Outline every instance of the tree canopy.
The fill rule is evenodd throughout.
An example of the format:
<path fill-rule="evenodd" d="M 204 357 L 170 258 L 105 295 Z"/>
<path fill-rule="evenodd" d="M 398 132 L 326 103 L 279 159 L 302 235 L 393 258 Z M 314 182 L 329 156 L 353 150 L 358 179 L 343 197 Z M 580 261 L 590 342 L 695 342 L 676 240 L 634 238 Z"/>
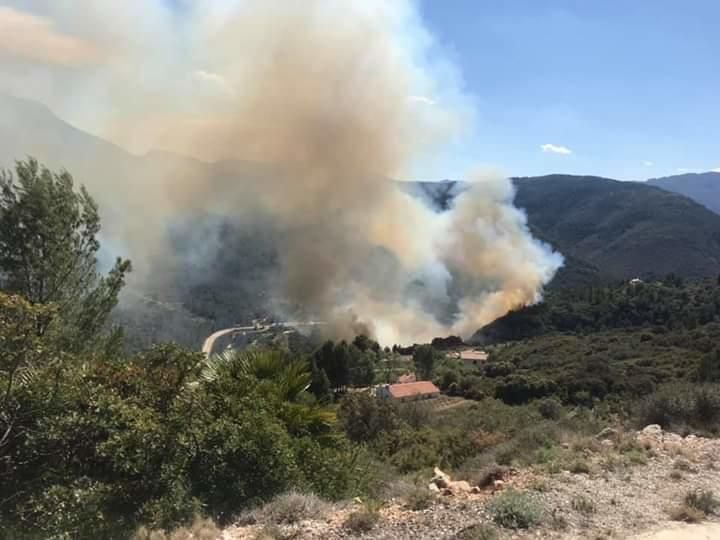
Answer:
<path fill-rule="evenodd" d="M 7 171 L 0 173 L 0 289 L 12 294 L 20 295 L 32 304 L 55 304 L 63 315 L 62 320 L 66 327 L 63 336 L 67 348 L 79 350 L 87 346 L 89 340 L 103 328 L 123 286 L 126 274 L 130 271 L 130 261 L 118 258 L 107 275 L 100 275 L 97 266 L 97 256 L 100 246 L 97 236 L 101 230 L 98 206 L 84 187 L 76 189 L 71 175 L 67 171 L 53 172 L 32 159 L 16 162 L 15 173 Z M 39 323 L 36 330 L 40 335 L 48 328 L 45 324 Z"/>

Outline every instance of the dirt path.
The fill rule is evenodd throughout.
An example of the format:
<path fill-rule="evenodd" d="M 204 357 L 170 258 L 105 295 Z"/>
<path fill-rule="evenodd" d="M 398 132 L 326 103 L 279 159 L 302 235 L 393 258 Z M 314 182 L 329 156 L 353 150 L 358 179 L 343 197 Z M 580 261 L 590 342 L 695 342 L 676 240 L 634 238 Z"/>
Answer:
<path fill-rule="evenodd" d="M 631 537 L 629 540 L 715 540 L 720 539 L 720 524 L 713 523 L 707 524 L 679 524 L 674 527 L 655 532 L 647 533 Z"/>
<path fill-rule="evenodd" d="M 686 437 L 664 432 L 657 426 L 650 426 L 636 434 L 620 434 L 614 439 L 577 441 L 577 449 L 568 443 L 568 451 L 584 464 L 583 469 L 550 471 L 542 467 L 520 469 L 505 479 L 505 486 L 524 491 L 544 509 L 544 519 L 536 526 L 527 530 L 496 529 L 500 540 L 621 540 L 720 540 L 720 516 L 710 516 L 709 520 L 697 525 L 682 524 L 670 521 L 670 509 L 682 503 L 687 493 L 697 490 L 718 492 L 720 484 L 720 469 L 717 464 L 720 453 L 720 439 L 707 439 L 690 435 Z M 427 539 L 458 540 L 459 532 L 474 524 L 492 524 L 492 516 L 487 504 L 495 495 L 489 490 L 475 494 L 439 495 L 428 509 L 414 511 L 403 505 L 402 498 L 392 501 L 381 510 L 378 525 L 361 537 L 367 540 L 404 540 Z M 362 507 L 353 503 L 336 508 L 324 517 L 300 521 L 283 529 L 287 536 L 309 540 L 342 540 L 358 537 L 342 525 L 348 513 Z M 237 526 L 226 529 L 225 540 L 254 540 L 261 524 L 249 527 Z"/>

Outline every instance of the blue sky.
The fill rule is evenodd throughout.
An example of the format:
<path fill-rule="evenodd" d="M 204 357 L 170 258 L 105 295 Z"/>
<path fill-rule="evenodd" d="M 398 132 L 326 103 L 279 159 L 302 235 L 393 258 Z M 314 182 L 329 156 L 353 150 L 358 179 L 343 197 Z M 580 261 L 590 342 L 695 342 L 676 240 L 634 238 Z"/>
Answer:
<path fill-rule="evenodd" d="M 457 177 L 475 164 L 499 167 L 511 175 L 534 175 L 555 172 L 591 174 L 631 180 L 720 167 L 720 0 L 707 0 L 421 0 L 420 5 L 423 21 L 462 71 L 467 92 L 474 96 L 478 112 L 474 136 L 455 148 L 427 175 Z M 546 143 L 571 150 L 570 155 L 541 150 Z"/>
<path fill-rule="evenodd" d="M 417 3 L 424 23 L 463 76 L 465 92 L 471 96 L 476 111 L 470 136 L 437 155 L 428 155 L 407 173 L 410 178 L 459 178 L 475 166 L 493 167 L 509 175 L 535 175 L 556 172 L 599 175 L 629 180 L 720 168 L 720 0 L 409 0 Z M 195 88 L 198 76 L 217 86 L 222 77 L 206 71 L 205 64 L 191 65 L 184 47 L 173 48 L 186 16 L 191 18 L 190 4 L 217 15 L 245 0 L 155 0 L 151 2 L 101 2 L 97 10 L 83 11 L 82 2 L 49 3 L 44 0 L 0 0 L 0 25 L 16 29 L 0 41 L 0 91 L 42 101 L 63 118 L 98 135 L 117 110 L 139 108 L 149 99 L 167 104 L 165 83 L 170 82 L 181 103 L 196 103 L 183 98 L 187 86 Z M 142 138 L 129 120 L 125 139 L 113 122 L 113 141 L 139 152 L 154 138 L 145 115 Z M 193 61 L 216 57 L 188 38 L 199 51 Z M 142 77 L 122 67 L 123 63 L 142 68 Z M 179 84 L 185 68 L 191 71 L 186 87 Z M 119 52 L 103 57 L 104 47 Z M 113 108 L 99 106 L 110 99 Z M 167 17 L 169 5 L 176 16 Z M 346 0 L 320 0 L 329 4 Z M 220 67 L 227 62 L 218 54 Z"/>

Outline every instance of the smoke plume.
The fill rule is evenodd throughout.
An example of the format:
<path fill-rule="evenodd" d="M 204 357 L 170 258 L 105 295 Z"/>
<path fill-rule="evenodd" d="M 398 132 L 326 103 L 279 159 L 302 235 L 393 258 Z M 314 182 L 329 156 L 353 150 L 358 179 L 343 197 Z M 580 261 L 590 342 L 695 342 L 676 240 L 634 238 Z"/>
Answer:
<path fill-rule="evenodd" d="M 111 153 L 98 153 L 80 164 L 80 178 L 110 211 L 109 232 L 131 251 L 137 269 L 154 254 L 170 255 L 163 231 L 168 222 L 189 214 L 210 211 L 221 215 L 262 216 L 279 232 L 280 275 L 274 295 L 294 315 L 327 320 L 338 337 L 364 328 L 384 343 L 420 341 L 448 333 L 467 335 L 513 308 L 536 301 L 563 259 L 529 235 L 524 214 L 513 206 L 513 184 L 498 174 L 469 175 L 469 187 L 456 198 L 448 212 L 438 212 L 391 179 L 407 177 L 412 168 L 462 133 L 472 119 L 471 100 L 463 96 L 459 77 L 441 55 L 410 1 L 362 1 L 206 0 L 131 2 L 97 1 L 92 6 L 38 1 L 22 2 L 27 12 L 11 7 L 0 10 L 0 20 L 23 20 L 29 31 L 43 32 L 41 42 L 24 35 L 0 49 L 5 92 L 31 87 L 33 96 L 76 124 L 137 152 L 159 149 L 194 158 L 147 156 L 125 171 L 114 170 Z M 41 51 L 42 44 L 65 44 L 61 51 Z"/>

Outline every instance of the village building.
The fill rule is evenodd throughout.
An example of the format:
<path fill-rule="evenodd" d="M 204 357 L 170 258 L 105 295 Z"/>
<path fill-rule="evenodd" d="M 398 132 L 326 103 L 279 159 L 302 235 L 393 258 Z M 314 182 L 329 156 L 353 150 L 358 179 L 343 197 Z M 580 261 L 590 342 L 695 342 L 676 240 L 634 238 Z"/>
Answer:
<path fill-rule="evenodd" d="M 488 353 L 484 351 L 476 350 L 464 350 L 460 352 L 460 359 L 465 366 L 478 366 L 484 363 L 488 358 Z"/>
<path fill-rule="evenodd" d="M 378 386 L 376 393 L 377 397 L 381 399 L 390 399 L 394 401 L 404 402 L 422 400 L 434 398 L 440 396 L 440 391 L 431 381 L 418 381 L 413 382 Z"/>

